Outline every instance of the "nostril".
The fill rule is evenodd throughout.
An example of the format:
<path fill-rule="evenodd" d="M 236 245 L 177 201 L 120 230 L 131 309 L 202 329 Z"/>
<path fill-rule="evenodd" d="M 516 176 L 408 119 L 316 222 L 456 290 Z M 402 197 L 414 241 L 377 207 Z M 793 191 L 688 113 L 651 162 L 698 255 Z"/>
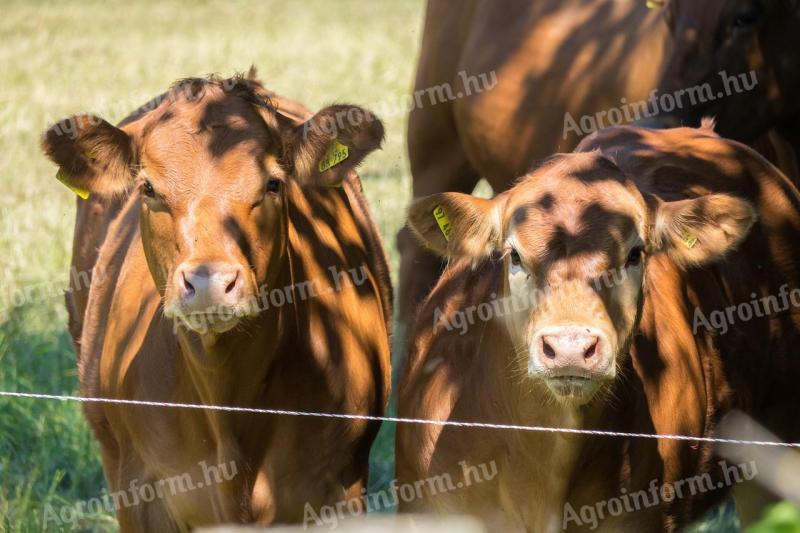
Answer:
<path fill-rule="evenodd" d="M 237 282 L 239 278 L 239 274 L 238 271 L 235 275 L 233 280 L 227 285 L 225 289 L 225 293 L 228 294 L 232 292 L 235 288 L 237 284 Z"/>
<path fill-rule="evenodd" d="M 596 354 L 598 342 L 598 339 L 595 338 L 591 345 L 586 349 L 584 353 L 584 358 L 586 359 L 590 359 Z"/>
<path fill-rule="evenodd" d="M 547 358 L 551 359 L 555 359 L 556 355 L 556 352 L 544 338 L 542 338 L 542 344 L 543 352 Z"/>
<path fill-rule="evenodd" d="M 194 286 L 190 283 L 186 277 L 185 273 L 182 273 L 182 276 L 184 288 L 187 294 L 187 296 L 192 296 L 195 294 L 195 290 Z"/>

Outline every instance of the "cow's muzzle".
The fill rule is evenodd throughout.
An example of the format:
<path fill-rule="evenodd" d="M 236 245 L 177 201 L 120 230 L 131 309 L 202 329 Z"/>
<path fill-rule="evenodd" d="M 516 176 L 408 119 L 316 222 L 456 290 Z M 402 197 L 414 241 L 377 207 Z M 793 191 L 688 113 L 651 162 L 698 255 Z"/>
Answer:
<path fill-rule="evenodd" d="M 614 376 L 614 362 L 610 344 L 607 336 L 597 328 L 585 326 L 554 326 L 540 329 L 535 335 L 531 346 L 528 368 L 529 375 L 542 378 L 551 392 L 558 397 L 584 403 L 590 399 L 603 382 Z"/>
<path fill-rule="evenodd" d="M 221 333 L 234 327 L 242 317 L 252 314 L 252 292 L 247 271 L 239 264 L 218 262 L 205 264 L 182 264 L 177 268 L 173 277 L 173 288 L 170 302 L 165 307 L 165 316 L 182 321 L 185 326 L 199 333 Z"/>

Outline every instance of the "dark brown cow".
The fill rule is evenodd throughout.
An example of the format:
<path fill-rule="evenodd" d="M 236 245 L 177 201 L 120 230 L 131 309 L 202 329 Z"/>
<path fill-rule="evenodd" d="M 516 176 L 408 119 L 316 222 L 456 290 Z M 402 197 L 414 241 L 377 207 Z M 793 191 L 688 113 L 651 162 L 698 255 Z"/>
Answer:
<path fill-rule="evenodd" d="M 449 0 L 429 0 L 415 84 L 415 94 L 421 94 L 420 103 L 409 114 L 408 143 L 414 198 L 445 191 L 471 192 L 481 178 L 487 179 L 496 193 L 506 190 L 514 178 L 527 172 L 531 162 L 575 147 L 582 137 L 567 127 L 566 112 L 576 121 L 623 104 L 646 99 L 658 81 L 668 39 L 660 10 L 647 10 L 644 0 L 627 2 L 568 0 L 464 0 L 455 9 Z M 406 227 L 398 235 L 397 243 L 401 254 L 399 314 L 400 324 L 408 324 L 441 270 L 440 260 L 424 252 Z M 432 103 L 437 90 L 443 97 Z"/>
<path fill-rule="evenodd" d="M 94 269 L 89 291 L 70 297 L 71 332 L 78 348 L 81 392 L 89 396 L 153 401 L 382 415 L 389 391 L 389 333 L 391 292 L 385 258 L 353 168 L 382 142 L 383 126 L 371 113 L 353 106 L 331 106 L 311 117 L 302 106 L 270 94 L 253 78 L 183 81 L 157 100 L 155 109 L 136 113 L 117 128 L 93 116 L 75 116 L 54 126 L 45 134 L 43 149 L 59 167 L 59 178 L 90 201 L 79 200 L 74 265 Z M 85 411 L 102 451 L 105 472 L 112 494 L 130 490 L 141 495 L 132 505 L 130 492 L 119 503 L 118 518 L 123 531 L 182 531 L 192 527 L 223 522 L 285 523 L 302 521 L 309 509 L 359 496 L 366 483 L 368 453 L 378 428 L 376 423 L 124 405 L 89 404 Z M 342 113 L 362 118 L 358 126 L 336 119 Z"/>
<path fill-rule="evenodd" d="M 413 335 L 407 373 L 399 389 L 399 414 L 405 417 L 712 437 L 719 418 L 733 406 L 746 410 L 786 439 L 799 440 L 800 427 L 793 412 L 800 401 L 798 343 L 800 339 L 800 249 L 800 195 L 784 175 L 751 148 L 717 137 L 707 124 L 703 129 L 649 130 L 623 127 L 604 130 L 581 144 L 578 153 L 554 156 L 492 201 L 457 193 L 441 193 L 417 200 L 410 209 L 409 223 L 435 253 L 455 260 L 422 306 Z M 698 517 L 727 494 L 726 472 L 707 443 L 417 425 L 399 425 L 397 436 L 397 472 L 401 484 L 440 475 L 462 480 L 466 465 L 494 464 L 496 477 L 460 490 L 440 491 L 406 505 L 405 509 L 479 514 L 495 530 L 555 531 L 560 530 L 645 531 L 676 530 Z M 726 324 L 718 323 L 719 312 L 756 300 L 770 311 Z M 602 505 L 636 495 L 632 512 L 601 513 Z M 693 476 L 709 473 L 716 491 L 690 489 Z M 642 503 L 641 494 L 668 483 L 668 495 Z M 794 289 L 798 298 L 782 304 Z"/>
<path fill-rule="evenodd" d="M 800 19 L 800 3 L 795 0 L 711 0 L 700 2 L 689 0 L 670 0 L 665 7 L 665 16 L 675 43 L 659 86 L 660 92 L 675 92 L 695 87 L 700 88 L 694 102 L 674 111 L 672 115 L 687 125 L 698 125 L 702 117 L 713 115 L 717 122 L 716 131 L 723 136 L 752 143 L 774 128 L 794 148 L 800 147 L 800 57 L 797 51 L 800 46 L 800 35 L 797 30 Z M 786 172 L 792 169 L 780 167 Z"/>

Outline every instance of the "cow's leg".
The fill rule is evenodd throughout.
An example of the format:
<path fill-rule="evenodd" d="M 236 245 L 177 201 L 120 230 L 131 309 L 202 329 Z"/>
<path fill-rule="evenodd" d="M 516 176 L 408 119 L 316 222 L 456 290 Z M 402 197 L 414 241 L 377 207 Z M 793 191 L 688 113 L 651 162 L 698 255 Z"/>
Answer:
<path fill-rule="evenodd" d="M 451 113 L 450 105 L 435 106 L 414 110 L 409 116 L 408 141 L 414 198 L 449 191 L 471 193 L 480 178 L 464 155 Z M 442 271 L 444 262 L 426 250 L 406 224 L 398 233 L 396 242 L 400 257 L 398 300 L 398 330 L 396 337 L 405 338 L 405 332 L 412 326 L 417 307 L 432 288 Z M 402 348 L 393 353 L 403 353 Z"/>

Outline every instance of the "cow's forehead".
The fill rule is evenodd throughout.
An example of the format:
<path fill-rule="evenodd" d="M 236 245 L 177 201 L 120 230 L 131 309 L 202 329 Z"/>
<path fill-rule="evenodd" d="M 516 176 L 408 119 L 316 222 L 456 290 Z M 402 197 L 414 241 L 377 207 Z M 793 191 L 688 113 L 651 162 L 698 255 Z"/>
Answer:
<path fill-rule="evenodd" d="M 643 237 L 646 214 L 643 199 L 623 173 L 607 160 L 599 163 L 596 155 L 575 154 L 579 157 L 565 156 L 564 160 L 551 165 L 546 165 L 530 174 L 511 191 L 504 212 L 505 233 L 525 255 L 543 260 L 547 257 L 565 254 L 600 252 L 611 256 L 614 261 L 630 242 Z"/>
<path fill-rule="evenodd" d="M 235 149 L 248 149 L 246 143 L 264 145 L 270 138 L 266 124 L 254 106 L 238 96 L 220 91 L 215 91 L 207 94 L 196 100 L 181 98 L 166 101 L 153 115 L 144 129 L 143 139 L 152 149 L 165 152 L 187 150 L 196 150 L 204 145 L 211 157 L 218 158 Z"/>
<path fill-rule="evenodd" d="M 144 171 L 152 177 L 170 182 L 175 192 L 223 186 L 231 188 L 230 192 L 238 194 L 249 194 L 246 189 L 258 186 L 265 173 L 265 159 L 271 147 L 267 126 L 253 107 L 240 98 L 222 93 L 208 96 L 195 101 L 178 100 L 166 106 L 153 118 L 141 137 L 141 160 Z"/>

